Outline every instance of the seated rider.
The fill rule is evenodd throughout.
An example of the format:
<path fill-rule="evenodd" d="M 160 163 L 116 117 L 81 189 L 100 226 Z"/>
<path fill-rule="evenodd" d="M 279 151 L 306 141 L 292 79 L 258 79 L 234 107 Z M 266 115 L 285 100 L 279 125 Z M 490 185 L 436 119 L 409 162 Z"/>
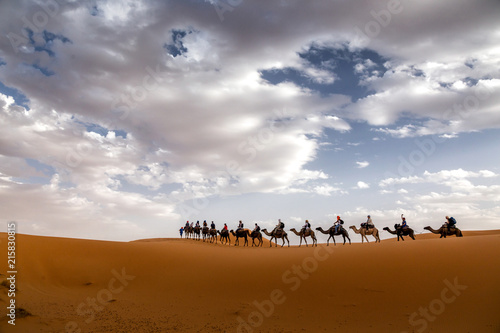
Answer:
<path fill-rule="evenodd" d="M 408 228 L 408 227 L 405 217 L 404 218 L 403 213 L 401 216 L 402 222 L 400 226 L 400 229 L 404 229 Z"/>
<path fill-rule="evenodd" d="M 283 230 L 284 230 L 285 226 L 285 225 L 281 220 L 280 218 L 278 221 L 278 223 L 274 229 L 273 232 L 277 232 Z"/>
<path fill-rule="evenodd" d="M 185 228 L 189 228 L 190 224 L 189 226 L 189 221 L 187 221 L 184 228 L 187 229 Z"/>
<path fill-rule="evenodd" d="M 457 222 L 456 222 L 455 218 L 447 216 L 446 215 L 446 220 L 448 220 L 444 223 L 447 225 L 449 231 L 451 228 L 455 228 Z"/>
<path fill-rule="evenodd" d="M 228 229 L 228 228 L 226 223 L 224 223 L 223 231 L 226 231 L 227 233 Z"/>
<path fill-rule="evenodd" d="M 309 229 L 310 231 L 311 226 L 308 220 L 305 220 L 305 224 L 302 228 L 302 230 L 304 233 Z"/>
<path fill-rule="evenodd" d="M 191 228 L 195 227 L 194 226 L 194 222 L 191 222 L 190 225 Z"/>
<path fill-rule="evenodd" d="M 199 221 L 197 221 L 195 226 L 196 228 L 200 227 L 200 225 Z"/>
<path fill-rule="evenodd" d="M 256 222 L 255 225 L 255 226 L 252 232 L 259 232 L 260 230 L 260 228 Z"/>
<path fill-rule="evenodd" d="M 341 216 L 337 216 L 337 221 L 334 222 L 335 232 L 336 234 L 338 231 L 338 230 L 344 222 L 340 217 Z"/>
<path fill-rule="evenodd" d="M 207 227 L 208 226 L 206 220 L 204 220 L 203 225 L 203 227 Z"/>
<path fill-rule="evenodd" d="M 216 229 L 216 227 L 214 221 L 212 221 L 211 224 L 211 229 Z"/>
<path fill-rule="evenodd" d="M 370 215 L 367 216 L 367 220 L 366 222 L 361 224 L 361 226 L 366 228 L 368 230 L 369 228 L 373 228 L 374 226 L 374 224 L 373 223 Z"/>
<path fill-rule="evenodd" d="M 240 220 L 238 226 L 237 231 L 240 230 L 242 230 L 244 226 L 243 222 Z"/>

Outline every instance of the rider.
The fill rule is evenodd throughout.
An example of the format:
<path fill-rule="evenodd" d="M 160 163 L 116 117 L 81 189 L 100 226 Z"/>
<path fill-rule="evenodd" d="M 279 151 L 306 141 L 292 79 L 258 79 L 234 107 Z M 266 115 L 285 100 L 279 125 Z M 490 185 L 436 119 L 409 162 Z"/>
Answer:
<path fill-rule="evenodd" d="M 255 226 L 252 232 L 259 232 L 260 230 L 260 228 L 256 222 L 255 225 Z"/>
<path fill-rule="evenodd" d="M 445 223 L 448 229 L 449 232 L 451 228 L 455 228 L 456 223 L 457 223 L 456 219 L 452 217 L 447 216 L 445 217 L 447 221 Z"/>
<path fill-rule="evenodd" d="M 184 228 L 187 229 L 185 228 L 189 228 L 190 224 L 189 225 L 189 221 L 187 221 Z"/>
<path fill-rule="evenodd" d="M 228 229 L 228 228 L 226 223 L 224 223 L 223 231 L 226 231 L 227 233 Z"/>
<path fill-rule="evenodd" d="M 204 220 L 203 225 L 203 227 L 207 227 L 207 223 L 206 220 Z"/>
<path fill-rule="evenodd" d="M 311 226 L 308 220 L 305 220 L 305 224 L 302 228 L 302 232 L 306 233 L 305 232 L 309 229 L 310 231 Z"/>
<path fill-rule="evenodd" d="M 402 213 L 401 216 L 402 222 L 400 228 L 403 229 L 408 228 L 407 222 L 406 219 L 403 215 Z"/>
<path fill-rule="evenodd" d="M 211 229 L 216 229 L 216 227 L 214 221 L 212 221 L 211 224 Z"/>
<path fill-rule="evenodd" d="M 274 229 L 273 232 L 277 232 L 279 230 L 284 230 L 285 226 L 285 225 L 281 220 L 280 218 L 278 221 L 278 223 Z"/>
<path fill-rule="evenodd" d="M 243 222 L 240 220 L 238 226 L 237 231 L 240 230 L 242 230 L 244 226 Z"/>
<path fill-rule="evenodd" d="M 367 221 L 365 222 L 365 226 L 368 231 L 369 228 L 373 228 L 374 226 L 373 222 L 370 215 L 367 215 Z"/>
<path fill-rule="evenodd" d="M 196 228 L 200 227 L 200 225 L 199 221 L 197 221 L 195 226 Z"/>
<path fill-rule="evenodd" d="M 340 217 L 341 216 L 337 216 L 337 221 L 334 222 L 335 232 L 336 234 L 338 231 L 338 230 L 344 222 Z"/>
<path fill-rule="evenodd" d="M 194 222 L 191 222 L 190 225 L 191 228 L 195 227 L 194 226 Z"/>

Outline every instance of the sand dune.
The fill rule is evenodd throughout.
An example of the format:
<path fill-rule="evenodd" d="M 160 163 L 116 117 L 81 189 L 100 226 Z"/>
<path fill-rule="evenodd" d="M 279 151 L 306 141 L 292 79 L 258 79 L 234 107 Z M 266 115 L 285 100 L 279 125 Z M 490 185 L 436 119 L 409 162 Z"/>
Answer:
<path fill-rule="evenodd" d="M 159 238 L 132 242 L 111 242 L 18 235 L 17 248 L 18 265 L 16 303 L 31 315 L 16 319 L 16 327 L 9 325 L 5 316 L 0 322 L 0 332 L 453 332 L 500 332 L 500 231 L 469 231 L 461 238 L 451 237 L 444 239 L 432 234 L 418 235 L 416 241 L 397 242 L 392 239 L 378 243 L 310 247 L 269 248 L 268 243 L 262 248 L 224 246 L 189 240 Z M 8 299 L 5 284 L 0 287 L 0 303 L 5 313 Z M 0 235 L 0 251 L 6 252 L 6 233 Z M 7 271 L 6 260 L 1 260 L 0 271 L 3 275 Z M 326 241 L 326 235 L 320 235 L 320 241 Z"/>

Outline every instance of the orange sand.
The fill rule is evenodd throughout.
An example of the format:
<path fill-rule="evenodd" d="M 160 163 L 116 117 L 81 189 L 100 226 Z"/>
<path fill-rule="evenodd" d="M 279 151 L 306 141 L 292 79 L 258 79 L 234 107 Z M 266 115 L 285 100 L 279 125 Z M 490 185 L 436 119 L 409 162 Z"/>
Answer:
<path fill-rule="evenodd" d="M 32 315 L 16 319 L 16 326 L 7 324 L 7 287 L 0 284 L 0 303 L 3 318 L 0 322 L 0 332 L 401 332 L 500 332 L 500 231 L 466 231 L 463 238 L 450 237 L 442 240 L 434 234 L 417 235 L 417 241 L 396 242 L 392 239 L 378 243 L 326 246 L 311 247 L 269 248 L 267 241 L 262 248 L 248 248 L 210 244 L 191 240 L 157 239 L 132 242 L 112 242 L 17 235 L 17 283 L 16 304 Z M 0 233 L 0 250 L 3 255 L 0 264 L 0 281 L 4 281 L 7 268 L 6 233 Z M 350 232 L 352 240 L 361 237 Z M 320 241 L 325 241 L 327 236 L 319 235 Z"/>

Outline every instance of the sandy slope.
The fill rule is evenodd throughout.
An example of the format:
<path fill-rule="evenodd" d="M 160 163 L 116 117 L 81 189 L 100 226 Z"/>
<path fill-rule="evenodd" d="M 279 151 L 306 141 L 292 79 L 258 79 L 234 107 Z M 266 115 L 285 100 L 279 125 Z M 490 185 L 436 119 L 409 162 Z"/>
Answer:
<path fill-rule="evenodd" d="M 464 232 L 465 237 L 441 239 L 436 235 L 420 235 L 416 241 L 397 242 L 392 240 L 376 243 L 329 246 L 277 248 L 248 248 L 208 244 L 190 240 L 160 239 L 123 243 L 18 235 L 17 249 L 18 265 L 16 303 L 33 315 L 17 319 L 15 328 L 7 324 L 5 317 L 0 323 L 0 332 L 294 332 L 500 332 L 500 231 L 481 232 Z M 5 287 L 0 286 L 0 304 L 5 314 L 8 300 Z M 6 254 L 6 236 L 4 232 L 0 237 L 0 252 Z M 6 273 L 6 260 L 0 261 L 0 273 Z M 326 240 L 326 235 L 320 235 L 320 241 Z"/>

